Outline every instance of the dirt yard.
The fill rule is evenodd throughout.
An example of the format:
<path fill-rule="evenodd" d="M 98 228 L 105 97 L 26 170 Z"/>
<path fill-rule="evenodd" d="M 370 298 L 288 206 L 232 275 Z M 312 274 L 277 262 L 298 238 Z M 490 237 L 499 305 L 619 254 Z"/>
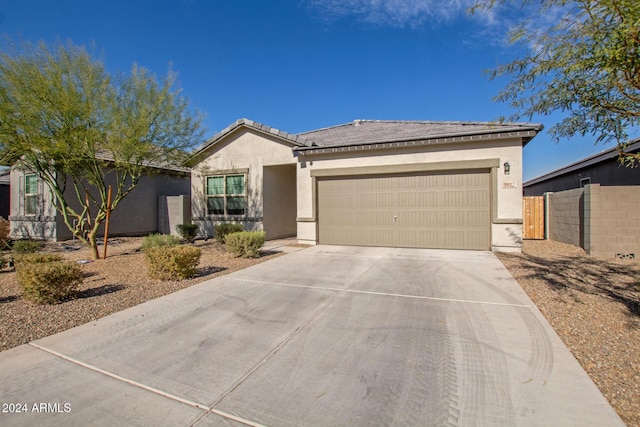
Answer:
<path fill-rule="evenodd" d="M 236 258 L 226 253 L 224 246 L 212 240 L 206 241 L 197 241 L 194 245 L 202 249 L 198 275 L 190 280 L 162 282 L 148 278 L 145 255 L 140 250 L 142 238 L 120 238 L 109 244 L 107 259 L 81 264 L 86 275 L 77 298 L 56 305 L 35 305 L 23 300 L 16 279 L 16 273 L 7 268 L 0 272 L 0 351 L 68 329 L 193 285 L 208 279 L 242 269 L 278 256 L 280 253 L 262 253 L 261 257 L 253 259 Z M 89 249 L 71 244 L 58 244 L 50 243 L 44 250 L 60 253 L 67 259 L 77 261 L 90 259 Z"/>
<path fill-rule="evenodd" d="M 581 248 L 552 241 L 536 241 L 530 240 L 525 242 L 522 254 L 496 254 L 517 280 L 628 426 L 640 427 L 640 261 L 607 259 L 587 256 Z"/>

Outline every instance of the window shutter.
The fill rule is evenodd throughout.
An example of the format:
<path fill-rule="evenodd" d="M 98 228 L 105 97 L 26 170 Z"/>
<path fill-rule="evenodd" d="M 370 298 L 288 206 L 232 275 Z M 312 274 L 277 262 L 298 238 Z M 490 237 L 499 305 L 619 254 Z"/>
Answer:
<path fill-rule="evenodd" d="M 25 185 L 25 176 L 20 174 L 19 179 L 19 184 L 18 205 L 19 203 L 18 210 L 18 215 L 24 215 L 24 207 Z"/>
<path fill-rule="evenodd" d="M 37 198 L 38 202 L 36 210 L 36 214 L 39 215 L 45 215 L 44 197 L 44 193 L 43 180 L 38 177 L 37 180 Z"/>

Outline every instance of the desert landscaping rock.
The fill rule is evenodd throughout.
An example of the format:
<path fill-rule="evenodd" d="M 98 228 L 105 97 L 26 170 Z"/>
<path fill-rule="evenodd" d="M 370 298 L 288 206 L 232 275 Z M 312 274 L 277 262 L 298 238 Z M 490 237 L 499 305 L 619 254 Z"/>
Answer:
<path fill-rule="evenodd" d="M 531 241 L 525 241 L 522 254 L 496 254 L 540 310 L 601 391 L 628 426 L 640 426 L 640 263 L 636 260 L 621 260 L 589 257 L 581 248 L 553 241 Z"/>
<path fill-rule="evenodd" d="M 60 304 L 48 305 L 36 305 L 23 300 L 14 272 L 7 268 L 0 273 L 0 350 L 5 350 L 98 319 L 107 315 L 196 284 L 205 280 L 245 268 L 278 256 L 280 253 L 263 253 L 261 257 L 252 259 L 237 258 L 227 254 L 223 245 L 213 241 L 197 241 L 194 245 L 202 249 L 202 253 L 197 276 L 188 280 L 163 282 L 149 278 L 144 254 L 140 250 L 142 238 L 121 238 L 109 243 L 107 258 L 86 263 L 90 256 L 89 250 L 78 245 L 50 243 L 46 245 L 45 250 L 58 252 L 68 260 L 80 261 L 85 274 L 84 282 L 79 289 L 78 297 Z"/>

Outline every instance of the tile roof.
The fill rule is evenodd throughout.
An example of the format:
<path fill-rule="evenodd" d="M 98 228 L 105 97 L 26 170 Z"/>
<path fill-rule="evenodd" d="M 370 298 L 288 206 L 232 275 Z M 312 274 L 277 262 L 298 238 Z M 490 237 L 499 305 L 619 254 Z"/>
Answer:
<path fill-rule="evenodd" d="M 305 145 L 309 148 L 313 145 L 324 147 L 336 147 L 377 144 L 394 142 L 428 140 L 441 140 L 451 138 L 461 138 L 481 135 L 512 134 L 516 136 L 524 136 L 530 139 L 542 129 L 542 125 L 527 123 L 462 122 L 444 121 L 394 121 L 372 120 L 356 120 L 350 123 L 306 132 L 297 135 L 308 141 Z M 300 149 L 296 148 L 296 151 L 302 151 L 306 148 Z"/>
<path fill-rule="evenodd" d="M 176 164 L 176 160 L 169 160 L 164 157 L 160 152 L 158 157 L 152 161 L 145 161 L 141 163 L 141 165 L 149 168 L 162 170 L 186 174 L 190 172 L 190 169 L 186 167 L 181 164 Z M 95 155 L 96 159 L 103 160 L 109 162 L 113 162 L 114 158 L 113 154 L 106 150 L 98 150 Z M 186 157 L 186 154 L 183 155 Z"/>
<path fill-rule="evenodd" d="M 201 146 L 194 151 L 184 163 L 191 166 L 198 161 L 205 151 L 223 139 L 229 134 L 240 127 L 246 127 L 284 139 L 292 144 L 294 152 L 303 152 L 311 150 L 338 149 L 345 147 L 374 148 L 377 144 L 410 142 L 417 141 L 421 143 L 444 143 L 477 140 L 490 137 L 495 139 L 496 135 L 503 137 L 524 137 L 525 144 L 543 128 L 541 124 L 521 123 L 474 122 L 433 121 L 406 121 L 360 120 L 336 126 L 295 134 L 289 133 L 242 117 L 234 122 L 210 138 Z"/>

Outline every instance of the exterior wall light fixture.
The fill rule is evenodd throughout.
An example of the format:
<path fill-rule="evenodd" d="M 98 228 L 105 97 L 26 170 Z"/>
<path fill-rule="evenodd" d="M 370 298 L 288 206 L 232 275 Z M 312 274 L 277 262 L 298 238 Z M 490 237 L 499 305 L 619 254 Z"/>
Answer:
<path fill-rule="evenodd" d="M 503 164 L 504 168 L 504 173 L 505 175 L 509 175 L 510 173 L 510 166 L 509 162 L 506 162 Z"/>

